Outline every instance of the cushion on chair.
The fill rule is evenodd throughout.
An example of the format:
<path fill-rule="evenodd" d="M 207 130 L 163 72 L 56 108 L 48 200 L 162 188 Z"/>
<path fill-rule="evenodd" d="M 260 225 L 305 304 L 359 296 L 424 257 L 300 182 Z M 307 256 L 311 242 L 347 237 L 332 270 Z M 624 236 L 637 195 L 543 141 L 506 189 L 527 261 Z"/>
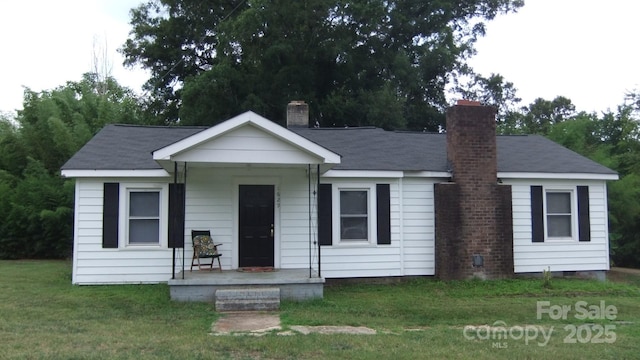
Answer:
<path fill-rule="evenodd" d="M 211 257 L 215 257 L 219 256 L 217 249 L 212 240 L 211 236 L 207 235 L 199 235 L 193 238 L 194 247 L 198 252 L 198 257 L 203 258 Z"/>

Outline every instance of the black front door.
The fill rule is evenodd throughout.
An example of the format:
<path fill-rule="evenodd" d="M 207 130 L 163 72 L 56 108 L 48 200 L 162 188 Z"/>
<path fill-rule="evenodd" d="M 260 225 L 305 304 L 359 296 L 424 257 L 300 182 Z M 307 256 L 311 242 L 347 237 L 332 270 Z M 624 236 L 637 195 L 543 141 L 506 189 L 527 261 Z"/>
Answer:
<path fill-rule="evenodd" d="M 239 185 L 239 267 L 274 267 L 274 194 L 275 190 L 273 185 Z"/>

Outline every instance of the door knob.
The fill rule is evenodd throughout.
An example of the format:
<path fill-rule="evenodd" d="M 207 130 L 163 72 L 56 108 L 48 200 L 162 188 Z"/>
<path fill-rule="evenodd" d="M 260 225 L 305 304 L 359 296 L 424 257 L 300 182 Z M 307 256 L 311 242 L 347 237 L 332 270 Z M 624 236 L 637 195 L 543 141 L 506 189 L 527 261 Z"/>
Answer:
<path fill-rule="evenodd" d="M 270 229 L 270 235 L 273 239 L 274 235 L 274 224 L 271 224 Z"/>

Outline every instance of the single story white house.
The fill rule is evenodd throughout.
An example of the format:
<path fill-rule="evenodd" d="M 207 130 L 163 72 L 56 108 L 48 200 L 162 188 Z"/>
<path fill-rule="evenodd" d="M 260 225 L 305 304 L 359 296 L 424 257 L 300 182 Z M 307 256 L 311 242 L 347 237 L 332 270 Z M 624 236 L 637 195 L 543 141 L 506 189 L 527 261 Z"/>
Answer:
<path fill-rule="evenodd" d="M 447 114 L 447 134 L 386 131 L 370 127 L 346 128 L 309 128 L 306 103 L 290 103 L 286 128 L 249 111 L 212 127 L 107 125 L 62 167 L 62 176 L 76 179 L 72 283 L 80 284 L 166 283 L 175 273 L 189 268 L 192 253 L 191 230 L 209 230 L 215 242 L 219 243 L 223 270 L 259 267 L 282 269 L 310 269 L 324 278 L 438 276 L 443 278 L 502 277 L 520 273 L 603 271 L 609 270 L 609 254 L 606 182 L 619 178 L 613 171 L 540 136 L 495 136 L 495 111 L 469 102 L 453 106 Z"/>

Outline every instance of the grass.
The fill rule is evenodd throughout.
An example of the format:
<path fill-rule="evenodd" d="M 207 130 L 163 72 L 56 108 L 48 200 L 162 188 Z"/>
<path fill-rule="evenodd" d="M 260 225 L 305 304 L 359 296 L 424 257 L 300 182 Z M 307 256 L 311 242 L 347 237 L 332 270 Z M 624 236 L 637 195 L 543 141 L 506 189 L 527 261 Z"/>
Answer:
<path fill-rule="evenodd" d="M 342 325 L 367 326 L 378 330 L 378 335 L 309 335 L 279 336 L 274 333 L 262 337 L 209 335 L 211 325 L 219 316 L 209 304 L 170 302 L 167 285 L 95 286 L 71 286 L 70 267 L 67 262 L 45 261 L 0 261 L 0 329 L 1 359 L 25 358 L 48 359 L 203 359 L 210 358 L 233 359 L 321 359 L 330 358 L 371 359 L 459 358 L 480 359 L 488 358 L 619 359 L 637 358 L 640 351 L 640 280 L 630 274 L 617 282 L 553 279 L 553 288 L 544 288 L 541 279 L 520 280 L 443 282 L 429 279 L 416 279 L 396 284 L 326 286 L 324 300 L 299 303 L 285 301 L 280 308 L 283 325 Z M 615 320 L 600 319 L 580 320 L 573 309 L 565 319 L 554 320 L 545 315 L 539 320 L 536 316 L 538 299 L 548 301 L 553 305 L 574 305 L 578 300 L 597 306 L 602 300 L 619 311 Z M 524 338 L 484 339 L 485 333 L 464 326 L 496 324 L 512 330 L 527 326 L 553 333 L 546 346 L 537 346 L 542 337 L 526 342 Z M 614 326 L 615 343 L 563 343 L 570 331 L 564 328 L 581 325 L 581 340 L 586 340 L 589 331 L 591 340 L 599 328 Z"/>

